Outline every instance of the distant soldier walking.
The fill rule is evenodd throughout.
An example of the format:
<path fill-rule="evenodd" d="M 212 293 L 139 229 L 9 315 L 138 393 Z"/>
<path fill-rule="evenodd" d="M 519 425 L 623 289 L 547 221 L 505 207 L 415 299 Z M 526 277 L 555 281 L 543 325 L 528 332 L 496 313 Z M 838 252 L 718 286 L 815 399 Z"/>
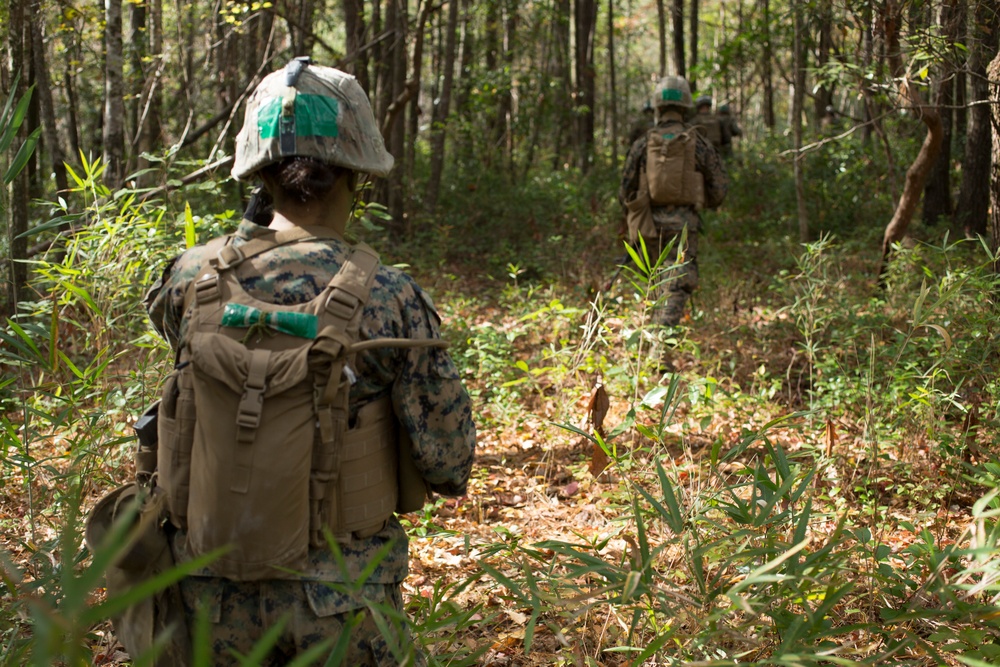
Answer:
<path fill-rule="evenodd" d="M 720 149 L 723 143 L 723 126 L 718 117 L 713 113 L 712 108 L 713 101 L 711 96 L 704 95 L 698 98 L 695 103 L 696 109 L 696 113 L 691 122 L 692 125 L 698 127 L 699 132 L 709 141 L 716 150 Z"/>
<path fill-rule="evenodd" d="M 655 127 L 633 143 L 625 162 L 618 197 L 630 221 L 630 238 L 634 241 L 641 235 L 651 253 L 660 254 L 673 240 L 674 244 L 666 260 L 671 263 L 681 262 L 666 278 L 657 291 L 655 316 L 657 323 L 667 326 L 679 325 L 687 302 L 698 281 L 697 258 L 697 234 L 701 223 L 699 211 L 702 207 L 717 208 L 727 194 L 728 180 L 720 157 L 709 141 L 683 121 L 685 111 L 693 106 L 689 86 L 684 77 L 668 76 L 659 81 L 654 91 L 657 119 Z M 679 247 L 685 227 L 688 233 L 685 247 Z"/>
<path fill-rule="evenodd" d="M 742 131 L 731 111 L 729 104 L 723 104 L 718 107 L 717 115 L 721 126 L 721 145 L 719 150 L 722 157 L 726 159 L 733 155 L 733 138 L 742 136 Z"/>
<path fill-rule="evenodd" d="M 642 110 L 642 115 L 633 122 L 627 141 L 629 147 L 640 137 L 644 135 L 648 130 L 652 128 L 655 122 L 655 111 L 651 103 L 647 100 Z"/>

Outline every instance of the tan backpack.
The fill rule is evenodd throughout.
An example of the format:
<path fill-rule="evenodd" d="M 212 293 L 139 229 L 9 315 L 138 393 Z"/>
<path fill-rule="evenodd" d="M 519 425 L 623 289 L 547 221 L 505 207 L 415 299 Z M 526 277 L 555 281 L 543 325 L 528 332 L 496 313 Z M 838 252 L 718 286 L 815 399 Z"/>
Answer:
<path fill-rule="evenodd" d="M 692 119 L 691 124 L 699 129 L 697 130 L 717 149 L 721 146 L 723 136 L 722 125 L 719 118 L 709 112 L 708 114 L 698 114 Z"/>
<path fill-rule="evenodd" d="M 411 511 L 422 505 L 426 493 L 405 493 L 411 506 L 399 506 L 400 477 L 421 482 L 407 450 L 400 465 L 400 446 L 407 446 L 388 397 L 363 406 L 350 424 L 348 398 L 356 350 L 378 346 L 446 346 L 441 340 L 380 339 L 358 343 L 361 316 L 379 265 L 377 253 L 360 243 L 322 293 L 308 303 L 284 306 L 258 301 L 242 290 L 234 270 L 241 262 L 277 246 L 333 235 L 329 230 L 296 228 L 234 247 L 227 237 L 209 244 L 210 258 L 188 290 L 184 317 L 187 326 L 175 369 L 165 384 L 159 409 L 158 484 L 166 492 L 171 521 L 187 533 L 188 549 L 194 557 L 224 546 L 231 549 L 211 566 L 212 574 L 240 580 L 283 577 L 282 569 L 300 571 L 307 566 L 308 547 L 325 545 L 324 530 L 329 530 L 341 542 L 380 531 L 394 511 Z"/>
<path fill-rule="evenodd" d="M 703 207 L 704 202 L 704 176 L 698 171 L 696 154 L 697 132 L 694 128 L 687 129 L 680 123 L 674 126 L 655 128 L 648 133 L 646 172 L 650 199 L 653 205 L 659 206 L 668 205 Z"/>

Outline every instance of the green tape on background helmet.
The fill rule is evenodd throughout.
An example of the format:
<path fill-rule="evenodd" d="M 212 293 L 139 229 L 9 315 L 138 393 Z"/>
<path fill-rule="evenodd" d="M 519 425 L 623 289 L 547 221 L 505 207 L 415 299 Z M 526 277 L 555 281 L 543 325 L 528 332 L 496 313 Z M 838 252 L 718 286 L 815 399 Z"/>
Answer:
<path fill-rule="evenodd" d="M 285 69 L 269 74 L 257 87 L 247 102 L 244 124 L 237 137 L 235 158 L 232 174 L 236 179 L 245 180 L 262 167 L 292 156 L 314 157 L 328 164 L 380 176 L 387 176 L 393 165 L 394 159 L 387 151 L 366 94 L 353 76 L 333 68 L 309 64 L 301 68 L 293 85 L 289 87 Z"/>

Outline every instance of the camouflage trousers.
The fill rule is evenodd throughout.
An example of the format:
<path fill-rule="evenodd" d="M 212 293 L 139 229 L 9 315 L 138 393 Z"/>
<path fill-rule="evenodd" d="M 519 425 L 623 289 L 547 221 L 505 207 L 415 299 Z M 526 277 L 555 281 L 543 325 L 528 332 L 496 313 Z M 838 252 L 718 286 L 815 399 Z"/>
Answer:
<path fill-rule="evenodd" d="M 666 269 L 660 277 L 650 297 L 655 300 L 656 305 L 653 316 L 655 323 L 666 326 L 677 326 L 684 314 L 686 305 L 698 283 L 697 249 L 698 241 L 698 233 L 695 229 L 689 231 L 684 249 L 680 245 L 682 231 L 662 230 L 658 238 L 644 238 L 651 260 L 660 256 L 665 248 L 673 241 L 674 245 L 666 255 L 661 266 Z M 678 259 L 682 254 L 681 264 L 677 265 Z"/>
<path fill-rule="evenodd" d="M 365 585 L 359 594 L 337 592 L 324 583 L 293 580 L 268 580 L 241 582 L 209 577 L 188 577 L 181 581 L 181 591 L 196 654 L 205 649 L 198 636 L 207 633 L 208 664 L 217 667 L 236 666 L 242 664 L 236 654 L 248 656 L 267 631 L 283 623 L 280 634 L 265 658 L 255 665 L 262 667 L 283 667 L 304 652 L 324 641 L 330 641 L 331 648 L 309 665 L 337 664 L 353 667 L 425 667 L 425 659 L 413 644 L 405 627 L 401 592 L 398 584 Z M 326 663 L 344 632 L 349 633 L 346 653 L 340 662 Z M 380 609 L 392 636 L 384 637 L 365 601 Z"/>

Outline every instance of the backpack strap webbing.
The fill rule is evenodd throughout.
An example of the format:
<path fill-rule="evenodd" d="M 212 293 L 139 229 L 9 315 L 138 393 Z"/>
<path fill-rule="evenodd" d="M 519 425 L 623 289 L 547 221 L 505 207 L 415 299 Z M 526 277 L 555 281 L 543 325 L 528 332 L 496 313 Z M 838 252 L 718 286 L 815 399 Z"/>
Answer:
<path fill-rule="evenodd" d="M 340 472 L 340 457 L 349 417 L 349 390 L 354 372 L 344 371 L 352 357 L 351 346 L 358 336 L 362 311 L 367 302 L 379 265 L 379 255 L 366 244 L 361 243 L 353 247 L 350 255 L 327 286 L 323 316 L 324 325 L 313 345 L 313 351 L 325 353 L 331 362 L 325 385 L 319 380 L 314 388 L 319 432 L 319 444 L 314 448 L 310 490 L 310 529 L 312 542 L 322 544 L 322 531 L 325 526 L 340 527 L 344 525 Z M 336 534 L 338 540 L 350 539 L 350 535 Z"/>

